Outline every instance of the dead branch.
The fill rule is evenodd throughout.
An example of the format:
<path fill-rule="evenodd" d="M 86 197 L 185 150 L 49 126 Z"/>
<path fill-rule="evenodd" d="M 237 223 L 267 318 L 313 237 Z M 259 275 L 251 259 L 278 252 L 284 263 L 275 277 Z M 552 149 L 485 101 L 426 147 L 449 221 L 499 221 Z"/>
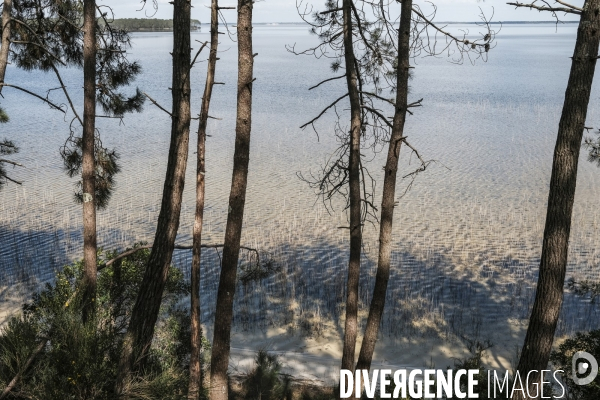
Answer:
<path fill-rule="evenodd" d="M 531 3 L 525 4 L 527 3 L 513 2 L 515 3 L 510 2 L 506 5 L 512 5 L 516 8 L 523 7 L 533 9 L 540 11 L 559 12 L 569 13 L 574 14 L 581 15 L 582 9 L 578 7 L 573 6 L 561 1 L 555 1 L 560 4 L 566 5 L 566 7 L 552 7 L 545 1 L 542 2 L 547 5 L 544 6 L 536 5 L 537 0 L 536 0 Z"/>
<path fill-rule="evenodd" d="M 22 185 L 22 181 L 17 181 L 13 179 L 8 176 L 5 175 L 4 178 L 7 179 L 7 180 L 19 185 Z"/>
<path fill-rule="evenodd" d="M 395 102 L 394 101 L 371 92 L 362 91 L 359 93 L 363 94 L 376 98 L 380 100 L 388 103 L 392 105 L 393 106 L 395 106 Z"/>
<path fill-rule="evenodd" d="M 74 114 L 76 118 L 80 123 L 83 127 L 83 122 L 76 110 L 71 99 L 70 95 L 69 95 L 65 85 L 64 84 L 61 76 L 58 70 L 54 64 L 51 64 L 51 66 L 54 71 L 57 78 L 58 79 L 64 94 L 68 101 L 72 111 Z"/>
<path fill-rule="evenodd" d="M 347 93 L 337 99 L 329 105 L 324 109 L 321 112 L 318 116 L 314 118 L 310 121 L 300 126 L 300 129 L 304 129 L 306 126 L 314 124 L 318 119 L 326 113 L 326 111 L 334 106 L 340 101 L 346 97 L 350 95 Z"/>
<path fill-rule="evenodd" d="M 14 85 L 6 83 L 0 83 L 0 87 L 11 87 L 20 90 L 37 98 L 43 101 L 49 105 L 53 108 L 58 110 L 66 114 L 66 111 L 64 110 L 59 106 L 53 103 L 49 100 L 35 93 L 21 87 Z"/>
<path fill-rule="evenodd" d="M 315 85 L 309 88 L 308 90 L 311 90 L 318 87 L 323 84 L 330 81 L 339 79 L 346 78 L 346 75 L 343 75 L 335 77 L 326 79 Z"/>
<path fill-rule="evenodd" d="M 386 125 L 390 128 L 393 128 L 393 124 L 379 111 L 371 107 L 363 105 L 361 105 L 361 108 L 366 110 L 374 114 L 379 117 L 382 121 L 384 121 Z"/>
<path fill-rule="evenodd" d="M 12 161 L 5 159 L 0 159 L 0 163 L 6 163 L 11 164 L 15 166 L 25 167 L 22 164 Z"/>
<path fill-rule="evenodd" d="M 202 45 L 200 49 L 199 49 L 191 63 L 190 68 L 191 69 L 194 65 L 196 61 L 197 58 L 201 52 L 206 46 L 208 43 L 206 40 Z"/>
<path fill-rule="evenodd" d="M 171 113 L 167 110 L 164 108 L 157 102 L 145 92 L 142 93 L 155 105 L 160 109 L 168 114 L 171 118 L 173 117 Z"/>
<path fill-rule="evenodd" d="M 321 12 L 318 14 L 324 15 L 337 12 L 343 11 L 343 8 L 334 8 L 336 9 L 332 9 Z"/>
<path fill-rule="evenodd" d="M 151 249 L 153 245 L 144 245 L 126 251 L 122 253 L 110 260 L 105 262 L 104 264 L 99 263 L 97 270 L 100 271 L 105 268 L 110 266 L 117 261 L 127 257 L 141 250 L 147 249 Z M 244 246 L 240 246 L 240 248 L 255 253 L 258 261 L 260 261 L 260 256 L 258 250 L 254 248 Z M 215 249 L 224 247 L 224 244 L 217 244 L 211 245 L 206 244 L 199 246 L 202 248 L 213 248 Z M 175 245 L 174 249 L 183 250 L 189 250 L 194 247 L 191 245 Z"/>

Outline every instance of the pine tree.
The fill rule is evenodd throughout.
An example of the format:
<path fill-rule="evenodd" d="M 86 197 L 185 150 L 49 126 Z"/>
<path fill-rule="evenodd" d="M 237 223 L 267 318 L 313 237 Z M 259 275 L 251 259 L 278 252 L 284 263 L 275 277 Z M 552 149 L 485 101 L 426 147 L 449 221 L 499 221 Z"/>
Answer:
<path fill-rule="evenodd" d="M 53 71 L 74 114 L 70 127 L 69 136 L 61 151 L 67 174 L 72 177 L 81 173 L 82 179 L 76 184 L 79 188 L 74 198 L 83 204 L 85 282 L 83 320 L 90 320 L 95 301 L 96 261 L 96 208 L 105 208 L 114 188 L 114 176 L 120 169 L 117 163 L 118 157 L 116 152 L 103 147 L 99 134 L 95 127 L 96 103 L 100 104 L 106 116 L 120 118 L 127 112 L 140 111 L 144 98 L 138 89 L 134 95 L 127 97 L 118 89 L 129 84 L 141 70 L 139 64 L 127 60 L 125 50 L 130 44 L 128 34 L 124 31 L 112 28 L 106 12 L 96 5 L 95 0 L 86 0 L 82 11 L 80 2 L 72 0 L 16 0 L 13 4 L 10 39 L 12 59 L 16 66 L 26 70 L 40 70 L 46 72 Z M 58 65 L 84 67 L 84 102 L 83 119 L 78 113 L 59 72 Z"/>

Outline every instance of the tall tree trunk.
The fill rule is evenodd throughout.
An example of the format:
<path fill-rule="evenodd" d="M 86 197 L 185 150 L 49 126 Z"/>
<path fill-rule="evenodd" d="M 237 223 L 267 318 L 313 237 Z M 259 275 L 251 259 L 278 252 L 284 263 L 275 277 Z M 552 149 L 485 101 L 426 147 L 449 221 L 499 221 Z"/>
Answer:
<path fill-rule="evenodd" d="M 547 369 L 551 349 L 563 299 L 563 292 L 567 261 L 569 236 L 576 184 L 578 161 L 600 41 L 600 0 L 590 0 L 585 3 L 581 15 L 568 83 L 554 153 L 539 275 L 535 300 L 518 367 L 521 377 L 526 376 L 529 371 Z M 529 397 L 517 390 L 513 399 L 522 399 Z M 537 374 L 529 382 L 539 382 L 541 377 Z M 531 387 L 532 395 L 536 388 Z"/>
<path fill-rule="evenodd" d="M 1 42 L 0 53 L 0 83 L 4 83 L 6 69 L 8 64 L 9 49 L 10 45 L 11 26 L 11 22 L 12 0 L 4 0 L 3 4 L 1 25 L 0 26 L 2 29 L 0 33 Z M 3 86 L 0 86 L 0 94 L 2 91 Z"/>
<path fill-rule="evenodd" d="M 358 313 L 358 297 L 362 235 L 361 212 L 360 173 L 360 153 L 361 119 L 360 101 L 357 83 L 358 80 L 353 42 L 352 0 L 343 0 L 343 27 L 346 77 L 351 109 L 351 120 L 349 162 L 350 238 L 350 253 L 348 269 L 345 331 L 343 345 L 343 352 L 341 368 L 350 370 L 354 367 L 356 342 L 358 327 L 357 317 Z"/>
<path fill-rule="evenodd" d="M 205 88 L 201 106 L 199 126 L 198 130 L 196 192 L 196 207 L 193 231 L 193 250 L 191 276 L 191 344 L 190 367 L 190 377 L 188 391 L 188 400 L 198 400 L 202 374 L 200 361 L 201 341 L 200 300 L 200 276 L 201 254 L 201 244 L 205 195 L 205 153 L 206 131 L 215 74 L 218 44 L 218 0 L 211 0 L 211 41 Z"/>
<path fill-rule="evenodd" d="M 374 350 L 385 304 L 386 293 L 390 274 L 390 265 L 392 241 L 392 232 L 396 182 L 399 158 L 407 112 L 407 105 L 409 70 L 410 36 L 411 26 L 412 0 L 403 0 L 401 7 L 401 15 L 398 33 L 398 59 L 396 105 L 392 130 L 390 138 L 386 163 L 383 190 L 381 211 L 379 244 L 378 265 L 373 295 L 371 303 L 364 336 L 362 342 L 356 369 L 370 369 Z"/>
<path fill-rule="evenodd" d="M 95 0 L 84 0 L 84 42 L 83 46 L 84 66 L 84 105 L 82 143 L 82 174 L 84 261 L 83 320 L 85 322 L 93 318 L 95 306 L 97 269 L 96 209 L 95 188 L 95 119 L 96 97 L 96 22 L 95 17 L 96 5 Z"/>
<path fill-rule="evenodd" d="M 190 0 L 174 0 L 173 29 L 173 37 L 172 116 L 171 138 L 161 206 L 154 240 L 145 274 L 131 316 L 129 327 L 125 338 L 116 386 L 117 392 L 121 394 L 133 368 L 147 355 L 150 347 L 172 256 L 180 219 L 180 213 L 188 153 L 190 118 L 190 79 L 189 75 L 191 59 L 190 54 Z"/>
<path fill-rule="evenodd" d="M 253 71 L 252 32 L 252 20 L 253 0 L 238 0 L 238 16 L 237 27 L 238 49 L 238 73 L 236 135 L 234 154 L 232 180 L 229 201 L 228 215 L 224 243 L 221 273 L 217 295 L 212 353 L 211 358 L 211 373 L 210 400 L 227 400 L 228 396 L 227 383 L 227 371 L 229 363 L 231 329 L 235 288 L 244 210 L 247 182 L 250 145 Z"/>

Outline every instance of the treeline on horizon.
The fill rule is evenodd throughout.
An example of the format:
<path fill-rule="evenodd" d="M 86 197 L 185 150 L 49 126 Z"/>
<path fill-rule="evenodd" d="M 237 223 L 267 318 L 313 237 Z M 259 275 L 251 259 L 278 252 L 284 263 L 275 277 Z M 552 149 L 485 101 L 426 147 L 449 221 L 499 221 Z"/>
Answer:
<path fill-rule="evenodd" d="M 136 18 L 124 18 L 122 19 L 115 19 L 109 22 L 113 28 L 125 30 L 129 32 L 140 31 L 173 31 L 173 19 Z M 200 21 L 195 19 L 191 19 L 191 30 L 200 30 Z"/>

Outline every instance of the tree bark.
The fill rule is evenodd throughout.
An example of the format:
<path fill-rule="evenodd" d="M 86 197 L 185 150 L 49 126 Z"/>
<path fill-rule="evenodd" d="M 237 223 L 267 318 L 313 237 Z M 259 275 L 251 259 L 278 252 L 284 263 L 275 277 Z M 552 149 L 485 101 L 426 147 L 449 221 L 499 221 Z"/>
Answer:
<path fill-rule="evenodd" d="M 189 75 L 191 59 L 190 54 L 190 0 L 174 0 L 173 33 L 172 119 L 171 136 L 166 174 L 160 211 L 155 236 L 146 271 L 131 316 L 129 327 L 125 338 L 116 386 L 117 393 L 121 393 L 134 367 L 144 359 L 150 347 L 172 256 L 179 223 L 181 206 L 188 152 L 190 119 L 190 79 Z"/>
<path fill-rule="evenodd" d="M 83 45 L 84 67 L 84 105 L 82 143 L 82 174 L 84 262 L 83 297 L 83 321 L 86 322 L 93 318 L 95 306 L 97 270 L 96 208 L 95 189 L 95 119 L 96 97 L 96 22 L 95 17 L 96 5 L 95 0 L 84 0 L 84 41 Z"/>
<path fill-rule="evenodd" d="M 0 26 L 2 29 L 0 33 L 1 42 L 0 53 L 0 83 L 4 83 L 6 69 L 8 64 L 9 49 L 10 45 L 11 26 L 11 22 L 12 0 L 4 0 L 3 4 L 1 25 Z M 2 91 L 3 86 L 0 86 L 0 94 Z"/>
<path fill-rule="evenodd" d="M 360 161 L 361 117 L 359 91 L 357 85 L 357 72 L 353 41 L 352 0 L 343 0 L 343 27 L 344 43 L 346 78 L 350 101 L 351 119 L 349 162 L 350 237 L 350 252 L 348 270 L 346 312 L 342 361 L 341 368 L 350 370 L 354 367 L 356 342 L 358 327 L 357 317 L 358 313 L 358 297 L 362 234 L 361 211 L 360 174 Z"/>
<path fill-rule="evenodd" d="M 190 377 L 188 391 L 188 400 L 199 400 L 202 375 L 200 359 L 201 343 L 200 298 L 200 280 L 201 246 L 204 206 L 205 200 L 205 149 L 207 122 L 215 76 L 218 44 L 218 0 L 211 0 L 211 41 L 205 88 L 201 108 L 198 132 L 197 153 L 196 198 L 196 207 L 193 231 L 193 241 L 191 279 L 191 344 L 190 367 Z"/>
<path fill-rule="evenodd" d="M 216 304 L 213 345 L 211 359 L 211 373 L 210 400 L 228 400 L 227 370 L 229 365 L 230 337 L 236 279 L 246 193 L 250 145 L 252 98 L 253 66 L 252 37 L 252 22 L 253 0 L 238 0 L 238 18 L 237 25 L 238 47 L 238 73 L 236 135 L 234 154 L 232 180 L 229 201 L 228 215 L 225 236 L 221 271 Z"/>
<path fill-rule="evenodd" d="M 374 350 L 385 304 L 386 295 L 390 272 L 392 237 L 392 232 L 398 164 L 407 112 L 407 102 L 408 91 L 410 40 L 412 5 L 412 0 L 403 0 L 401 7 L 401 15 L 398 33 L 398 59 L 396 103 L 392 130 L 388 147 L 388 152 L 386 161 L 381 210 L 379 244 L 378 265 L 374 289 L 365 331 L 356 368 L 369 370 L 371 365 Z"/>
<path fill-rule="evenodd" d="M 600 41 L 600 0 L 590 0 L 585 2 L 581 15 L 567 88 L 555 146 L 540 267 L 535 300 L 518 367 L 521 377 L 526 376 L 529 371 L 547 369 L 551 349 L 563 299 L 563 292 L 567 261 L 569 236 L 576 184 L 579 155 Z M 530 397 L 518 390 L 512 399 L 525 399 Z M 539 372 L 529 383 L 540 382 Z M 530 386 L 531 394 L 535 392 L 535 387 Z"/>

